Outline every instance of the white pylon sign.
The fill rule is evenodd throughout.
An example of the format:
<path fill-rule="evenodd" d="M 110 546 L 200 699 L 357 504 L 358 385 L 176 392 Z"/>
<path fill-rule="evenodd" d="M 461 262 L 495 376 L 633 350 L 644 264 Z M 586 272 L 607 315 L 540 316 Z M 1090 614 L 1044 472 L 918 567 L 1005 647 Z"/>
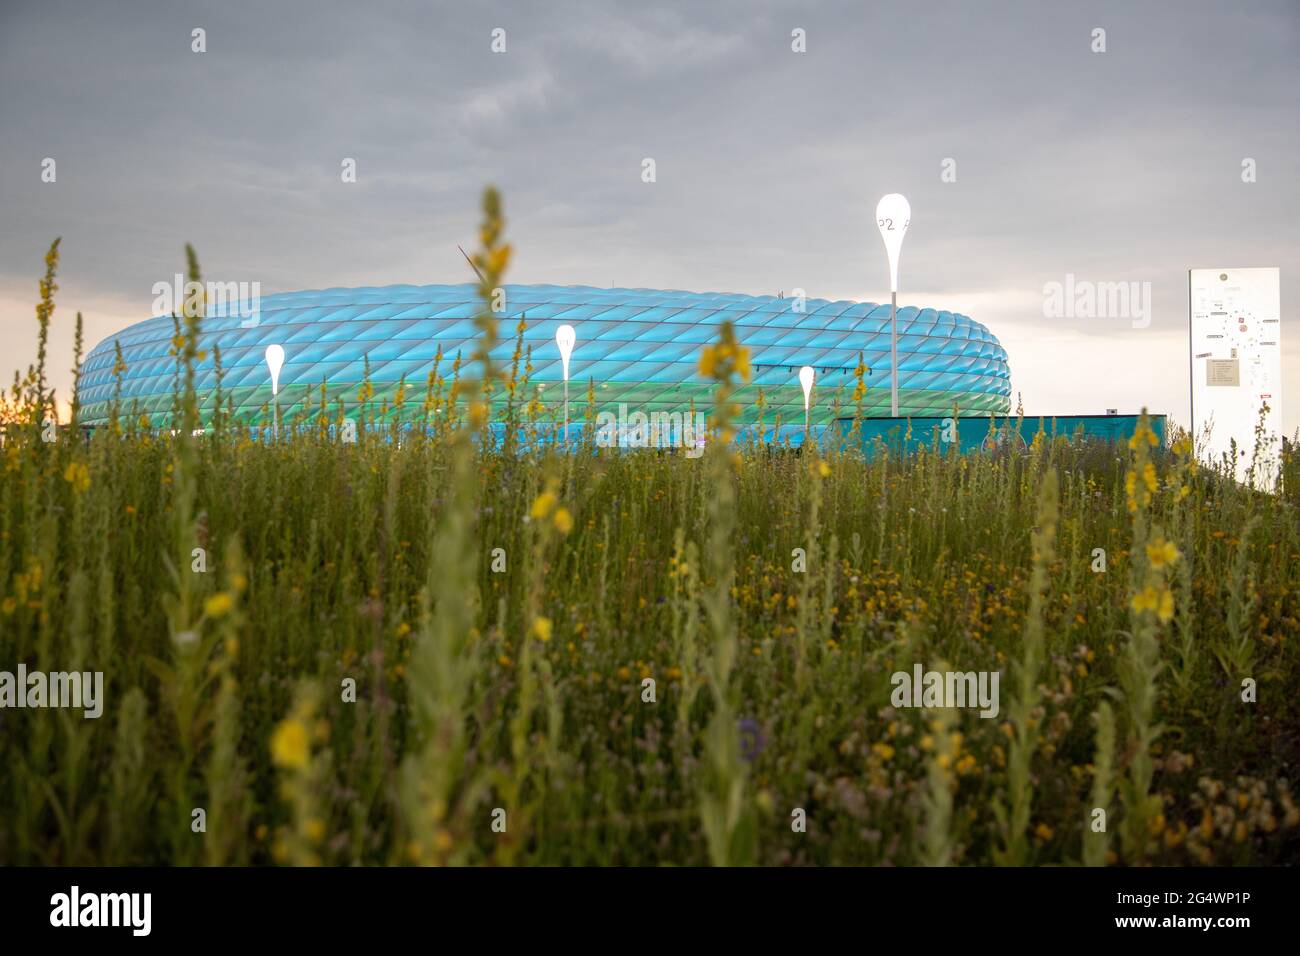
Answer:
<path fill-rule="evenodd" d="M 891 292 L 898 292 L 898 274 L 901 249 L 907 230 L 910 225 L 911 211 L 909 201 L 902 194 L 892 193 L 881 198 L 877 206 L 876 213 L 877 225 L 886 248 L 890 271 Z"/>
<path fill-rule="evenodd" d="M 572 325 L 564 324 L 556 329 L 556 342 L 561 354 L 564 389 L 564 426 L 563 431 L 564 441 L 567 442 L 569 419 L 569 403 L 568 390 L 570 359 L 576 342 L 576 332 Z"/>
<path fill-rule="evenodd" d="M 565 324 L 558 327 L 556 331 L 556 341 L 561 355 L 563 375 L 564 379 L 568 381 L 570 360 L 576 341 L 576 332 L 572 325 Z"/>
<path fill-rule="evenodd" d="M 810 409 L 810 398 L 815 378 L 815 371 L 813 367 L 805 365 L 799 370 L 799 379 L 803 390 L 805 409 L 807 413 Z"/>
<path fill-rule="evenodd" d="M 265 357 L 271 375 L 273 395 L 278 395 L 278 386 L 279 376 L 285 360 L 285 353 L 283 347 L 278 344 L 271 344 L 266 348 Z"/>
<path fill-rule="evenodd" d="M 911 211 L 909 201 L 902 194 L 892 193 L 884 196 L 878 203 L 876 211 L 877 225 L 886 248 L 890 271 L 891 295 L 890 329 L 891 337 L 891 413 L 894 418 L 899 416 L 899 373 L 897 351 L 897 328 L 896 323 L 899 261 L 903 240 L 910 225 Z"/>

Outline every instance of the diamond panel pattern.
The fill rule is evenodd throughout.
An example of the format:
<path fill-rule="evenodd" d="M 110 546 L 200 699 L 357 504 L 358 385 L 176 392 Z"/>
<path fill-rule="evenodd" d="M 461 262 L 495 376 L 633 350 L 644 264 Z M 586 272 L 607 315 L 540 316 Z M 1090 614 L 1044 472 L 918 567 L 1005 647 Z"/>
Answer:
<path fill-rule="evenodd" d="M 505 365 L 512 358 L 516 320 L 526 318 L 525 346 L 532 348 L 533 378 L 548 403 L 559 399 L 562 374 L 554 332 L 565 321 L 575 326 L 578 340 L 571 363 L 571 401 L 576 418 L 592 378 L 601 410 L 625 402 L 641 410 L 684 411 L 691 401 L 703 409 L 710 399 L 696 368 L 701 345 L 716 340 L 721 321 L 732 320 L 741 342 L 750 348 L 754 381 L 737 393 L 744 421 L 756 420 L 758 389 L 763 388 L 768 422 L 778 413 L 788 421 L 803 420 L 803 398 L 796 374 L 803 364 L 817 368 L 816 422 L 830 420 L 835 392 L 848 407 L 860 350 L 869 372 L 865 410 L 888 415 L 890 402 L 888 304 L 807 299 L 799 312 L 794 299 L 715 293 L 551 285 L 508 285 L 495 359 Z M 244 329 L 239 317 L 211 313 L 204 322 L 196 380 L 201 397 L 209 400 L 216 386 L 213 346 L 221 346 L 223 392 L 234 397 L 237 419 L 261 422 L 272 393 L 263 355 L 268 344 L 281 343 L 286 353 L 278 400 L 282 415 L 318 402 L 323 379 L 329 396 L 354 401 L 367 354 L 378 401 L 394 392 L 403 374 L 411 395 L 422 390 L 439 343 L 444 355 L 440 373 L 448 378 L 457 352 L 467 358 L 475 347 L 472 317 L 479 307 L 476 285 L 462 284 L 322 289 L 263 296 L 259 325 Z M 898 309 L 900 414 L 916 416 L 949 415 L 955 403 L 962 414 L 1005 414 L 1011 409 L 1008 355 L 986 327 L 962 314 L 908 306 Z M 127 369 L 122 378 L 123 410 L 166 416 L 172 406 L 173 360 L 167 355 L 173 330 L 171 317 L 144 320 L 97 344 L 86 359 L 82 381 L 83 422 L 105 422 L 114 390 L 114 341 L 120 341 Z"/>

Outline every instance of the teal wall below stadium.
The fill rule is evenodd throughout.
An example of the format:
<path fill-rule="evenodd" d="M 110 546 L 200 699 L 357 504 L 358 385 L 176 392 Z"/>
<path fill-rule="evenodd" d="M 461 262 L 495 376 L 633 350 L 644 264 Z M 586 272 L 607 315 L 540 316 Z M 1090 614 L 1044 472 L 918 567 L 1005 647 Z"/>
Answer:
<path fill-rule="evenodd" d="M 1029 416 L 1019 419 L 1013 416 L 963 417 L 955 420 L 955 436 L 959 452 L 967 453 L 990 447 L 995 442 L 1029 445 L 1040 432 L 1050 437 L 1060 436 L 1072 440 L 1078 437 L 1093 441 L 1126 442 L 1135 433 L 1141 415 L 1077 415 L 1073 416 Z M 891 454 L 898 455 L 915 452 L 920 447 L 947 447 L 942 438 L 948 418 L 927 417 L 923 418 L 862 419 L 859 430 L 864 448 L 870 456 L 878 442 L 890 449 Z M 1163 415 L 1147 415 L 1150 426 L 1162 446 L 1166 442 L 1167 418 Z M 852 420 L 840 418 L 835 421 L 842 435 L 847 437 L 852 428 Z"/>

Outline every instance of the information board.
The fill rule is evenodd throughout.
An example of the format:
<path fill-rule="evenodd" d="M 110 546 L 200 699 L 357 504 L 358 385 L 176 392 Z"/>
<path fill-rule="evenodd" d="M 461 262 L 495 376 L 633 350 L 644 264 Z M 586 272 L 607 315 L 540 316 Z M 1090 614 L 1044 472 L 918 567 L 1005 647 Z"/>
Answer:
<path fill-rule="evenodd" d="M 1276 268 L 1225 268 L 1221 269 L 1192 269 L 1189 273 L 1191 421 L 1200 457 L 1209 462 L 1219 462 L 1235 440 L 1237 452 L 1234 471 L 1239 481 L 1249 478 L 1257 442 L 1256 430 L 1262 423 L 1260 459 L 1254 463 L 1253 484 L 1270 490 L 1276 486 L 1281 452 L 1281 419 L 1280 270 Z"/>

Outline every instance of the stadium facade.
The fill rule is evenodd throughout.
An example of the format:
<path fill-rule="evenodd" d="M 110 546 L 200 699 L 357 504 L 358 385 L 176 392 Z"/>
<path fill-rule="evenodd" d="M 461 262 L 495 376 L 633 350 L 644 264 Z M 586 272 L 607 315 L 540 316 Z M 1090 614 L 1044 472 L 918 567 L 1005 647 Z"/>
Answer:
<path fill-rule="evenodd" d="M 696 372 L 701 347 L 717 340 L 719 324 L 731 320 L 741 343 L 749 348 L 753 380 L 736 395 L 745 422 L 758 418 L 758 389 L 764 390 L 764 420 L 803 423 L 804 407 L 798 372 L 806 364 L 817 369 L 813 423 L 829 423 L 836 389 L 848 408 L 860 352 L 868 369 L 865 414 L 890 415 L 890 341 L 889 304 L 586 286 L 507 285 L 494 360 L 508 366 L 514 351 L 517 320 L 525 317 L 524 346 L 531 348 L 532 378 L 549 408 L 560 401 L 562 366 L 554 335 L 561 324 L 574 325 L 578 336 L 570 367 L 571 416 L 582 417 L 589 382 L 594 383 L 597 411 L 683 412 L 708 406 L 708 386 Z M 368 357 L 374 410 L 391 401 L 404 379 L 407 390 L 406 417 L 420 410 L 426 380 L 441 346 L 440 374 L 448 378 L 458 352 L 468 361 L 477 334 L 472 319 L 481 307 L 475 284 L 344 288 L 263 295 L 255 313 L 248 303 L 222 302 L 203 319 L 196 383 L 207 421 L 217 385 L 214 345 L 220 347 L 222 404 L 232 400 L 236 420 L 255 424 L 270 421 L 272 388 L 265 360 L 266 346 L 278 342 L 286 352 L 277 401 L 281 422 L 320 404 L 322 382 L 331 407 L 341 397 L 349 410 L 356 407 Z M 983 415 L 1010 411 L 1008 354 L 985 326 L 959 313 L 907 306 L 897 310 L 900 416 Z M 147 414 L 157 427 L 169 422 L 176 383 L 173 318 L 169 315 L 144 320 L 97 344 L 87 357 L 81 382 L 82 422 L 93 425 L 106 422 L 116 389 L 115 342 L 120 345 L 125 366 L 120 381 L 123 414 Z"/>

